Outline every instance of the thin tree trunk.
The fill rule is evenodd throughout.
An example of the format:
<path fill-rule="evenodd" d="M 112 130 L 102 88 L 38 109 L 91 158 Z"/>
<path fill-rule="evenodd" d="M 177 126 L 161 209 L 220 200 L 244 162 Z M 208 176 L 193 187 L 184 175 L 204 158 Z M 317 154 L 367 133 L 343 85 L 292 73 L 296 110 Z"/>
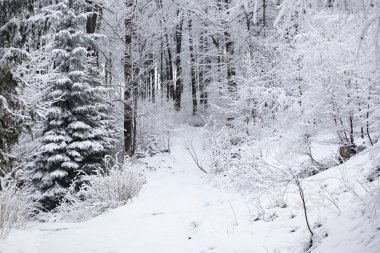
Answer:
<path fill-rule="evenodd" d="M 156 87 L 155 70 L 154 62 L 155 56 L 153 52 L 149 55 L 151 56 L 150 60 L 151 64 L 149 73 L 150 81 L 150 94 L 152 101 L 152 103 L 155 103 L 156 99 Z M 152 43 L 152 47 L 153 49 L 153 45 Z"/>
<path fill-rule="evenodd" d="M 161 38 L 161 42 L 160 55 L 160 82 L 161 96 L 161 100 L 163 99 L 164 89 L 165 76 L 164 71 L 164 53 L 163 42 L 163 38 Z"/>
<path fill-rule="evenodd" d="M 358 106 L 359 108 L 360 118 L 361 124 L 363 121 L 363 116 L 361 112 L 362 112 L 361 104 L 359 102 Z M 361 135 L 360 135 L 363 140 L 364 138 L 364 127 L 362 124 L 360 128 Z"/>
<path fill-rule="evenodd" d="M 145 63 L 146 76 L 145 83 L 144 97 L 152 100 L 153 103 L 155 103 L 155 80 L 154 75 L 155 77 L 154 62 L 154 56 L 152 52 L 148 54 L 147 59 Z"/>
<path fill-rule="evenodd" d="M 189 46 L 191 65 L 191 81 L 192 99 L 193 111 L 193 115 L 196 115 L 197 111 L 197 105 L 198 107 L 197 98 L 196 79 L 195 59 L 194 50 L 193 40 L 192 27 L 192 20 L 190 17 L 188 25 L 189 33 Z"/>
<path fill-rule="evenodd" d="M 226 21 L 225 23 L 225 29 L 226 29 L 224 33 L 225 42 L 226 56 L 227 70 L 228 90 L 231 92 L 235 92 L 237 87 L 237 84 L 235 80 L 236 73 L 235 68 L 233 65 L 234 55 L 234 43 L 232 40 L 231 35 L 228 30 L 229 30 L 230 26 Z M 231 0 L 225 0 L 225 4 L 227 9 L 228 10 Z M 227 15 L 231 12 L 227 11 Z"/>
<path fill-rule="evenodd" d="M 207 107 L 208 99 L 208 93 L 207 88 L 210 82 L 210 73 L 211 61 L 208 55 L 208 48 L 209 46 L 207 38 L 204 31 L 202 31 L 200 37 L 200 48 L 199 50 L 201 54 L 199 76 L 200 98 L 200 104 L 204 106 L 205 107 Z"/>
<path fill-rule="evenodd" d="M 367 106 L 366 123 L 366 130 L 368 138 L 370 142 L 370 143 L 372 147 L 374 143 L 373 142 L 370 134 L 369 127 L 369 116 L 370 106 L 369 102 L 371 98 L 371 90 L 372 86 L 370 86 L 369 89 L 368 106 Z"/>
<path fill-rule="evenodd" d="M 209 44 L 208 37 L 205 37 L 204 40 L 204 49 L 205 65 L 204 69 L 205 71 L 206 77 L 204 81 L 204 88 L 203 93 L 204 105 L 207 109 L 208 103 L 208 88 L 211 82 L 211 66 L 212 62 L 210 57 L 209 54 Z"/>
<path fill-rule="evenodd" d="M 204 37 L 203 30 L 200 34 L 199 43 L 199 50 L 198 48 L 200 55 L 198 72 L 198 76 L 200 99 L 200 105 L 204 105 L 204 64 L 204 54 L 203 56 L 204 48 Z"/>
<path fill-rule="evenodd" d="M 350 140 L 351 144 L 354 144 L 354 136 L 353 121 L 353 114 L 354 113 L 350 112 L 349 117 L 350 133 Z"/>
<path fill-rule="evenodd" d="M 109 73 L 110 65 L 109 67 L 110 63 L 109 65 L 109 59 L 106 58 L 105 67 L 105 84 L 108 85 L 109 81 L 108 82 L 109 77 Z"/>
<path fill-rule="evenodd" d="M 159 78 L 160 86 L 161 97 L 161 101 L 163 101 L 164 92 L 165 74 L 166 71 L 164 71 L 164 56 L 165 58 L 164 51 L 164 37 L 162 33 L 160 40 L 160 74 Z M 163 5 L 162 0 L 156 0 L 157 7 L 160 11 L 163 9 Z M 164 18 L 161 18 L 160 21 L 160 27 L 162 27 Z M 169 99 L 168 97 L 167 99 Z"/>
<path fill-rule="evenodd" d="M 263 27 L 265 28 L 266 26 L 266 6 L 267 8 L 266 4 L 266 0 L 263 0 Z M 265 33 L 265 29 L 264 30 Z"/>
<path fill-rule="evenodd" d="M 175 94 L 173 72 L 173 63 L 171 50 L 169 42 L 168 34 L 166 34 L 165 37 L 166 37 L 167 51 L 168 56 L 167 61 L 167 66 L 168 80 L 168 84 L 170 97 L 172 97 L 175 101 Z"/>
<path fill-rule="evenodd" d="M 233 65 L 234 48 L 234 44 L 231 40 L 230 35 L 228 32 L 225 32 L 225 37 L 227 41 L 225 45 L 226 46 L 227 56 L 227 72 L 228 88 L 230 92 L 235 92 L 237 87 L 237 84 L 235 80 L 236 73 L 235 69 Z"/>
<path fill-rule="evenodd" d="M 177 15 L 181 15 L 181 19 L 179 23 L 176 27 L 176 56 L 175 62 L 176 68 L 176 87 L 175 104 L 175 108 L 178 112 L 181 108 L 181 98 L 183 87 L 182 71 L 181 60 L 182 35 L 183 23 L 183 15 L 178 11 Z"/>
<path fill-rule="evenodd" d="M 96 30 L 97 27 L 98 15 L 95 11 L 99 11 L 98 12 L 101 10 L 98 5 L 97 7 L 95 4 L 91 3 L 88 8 L 88 11 L 94 12 L 92 13 L 87 16 L 86 25 L 86 33 L 90 34 L 94 34 Z M 88 55 L 94 57 L 95 61 L 94 60 L 93 65 L 95 65 L 98 69 L 100 66 L 98 49 L 95 48 L 91 46 L 87 47 Z"/>
<path fill-rule="evenodd" d="M 170 69 L 171 67 L 169 63 L 169 58 L 167 57 L 165 57 L 166 67 L 166 97 L 168 102 L 171 96 L 170 89 L 170 82 L 172 81 L 171 78 L 171 74 Z"/>
<path fill-rule="evenodd" d="M 138 105 L 135 101 L 136 91 L 137 89 L 134 84 L 134 74 L 132 54 L 133 52 L 132 46 L 133 44 L 133 14 L 127 16 L 125 20 L 125 27 L 126 31 L 125 38 L 125 48 L 124 71 L 125 82 L 124 99 L 124 149 L 125 153 L 131 156 L 135 153 L 136 123 L 134 116 L 134 112 L 133 107 Z M 126 0 L 127 8 L 132 9 L 133 4 L 133 0 Z"/>

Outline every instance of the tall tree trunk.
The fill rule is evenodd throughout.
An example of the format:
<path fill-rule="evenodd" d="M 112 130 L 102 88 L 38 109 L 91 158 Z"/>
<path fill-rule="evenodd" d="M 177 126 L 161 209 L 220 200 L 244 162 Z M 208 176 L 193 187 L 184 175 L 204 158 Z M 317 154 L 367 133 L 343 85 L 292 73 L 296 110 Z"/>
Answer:
<path fill-rule="evenodd" d="M 204 80 L 204 86 L 203 95 L 204 105 L 207 109 L 208 103 L 208 88 L 211 82 L 211 66 L 212 62 L 209 53 L 209 44 L 208 37 L 205 37 L 204 40 L 204 47 L 205 65 L 204 69 L 206 76 L 206 77 Z"/>
<path fill-rule="evenodd" d="M 200 105 L 204 105 L 204 93 L 205 89 L 204 84 L 204 54 L 203 56 L 204 48 L 204 35 L 203 30 L 200 34 L 199 43 L 199 47 L 198 49 L 200 57 L 199 56 L 198 63 L 199 61 L 198 74 L 199 90 L 200 96 Z"/>
<path fill-rule="evenodd" d="M 164 56 L 165 58 L 164 49 L 164 36 L 165 35 L 161 34 L 160 41 L 160 62 L 159 79 L 158 81 L 160 84 L 161 101 L 163 101 L 164 91 L 164 86 L 166 73 L 166 70 L 164 70 Z M 163 7 L 163 5 L 162 0 L 156 0 L 157 7 L 160 12 L 162 11 Z M 161 28 L 163 25 L 164 18 L 160 18 L 159 24 Z"/>
<path fill-rule="evenodd" d="M 151 94 L 152 102 L 155 103 L 156 99 L 156 86 L 155 71 L 153 67 L 150 71 L 150 80 L 151 90 Z"/>
<path fill-rule="evenodd" d="M 170 72 L 170 66 L 168 57 L 165 57 L 166 67 L 166 96 L 168 102 L 171 96 L 170 89 L 170 84 L 171 80 L 170 75 L 171 77 Z"/>
<path fill-rule="evenodd" d="M 137 88 L 135 87 L 134 80 L 133 57 L 132 59 L 133 49 L 133 14 L 131 13 L 125 18 L 125 27 L 126 31 L 125 38 L 125 48 L 124 71 L 125 82 L 124 97 L 124 150 L 126 154 L 131 155 L 135 154 L 136 126 L 136 121 L 134 113 L 134 107 L 137 106 L 134 96 L 136 96 L 136 92 Z M 132 10 L 134 0 L 126 0 L 126 4 L 129 10 Z"/>
<path fill-rule="evenodd" d="M 371 97 L 371 90 L 372 86 L 370 84 L 369 91 L 368 102 L 366 118 L 366 128 L 367 136 L 370 142 L 370 143 L 372 147 L 374 143 L 373 142 L 370 134 L 369 127 L 369 118 L 370 104 L 369 104 Z"/>
<path fill-rule="evenodd" d="M 362 112 L 361 103 L 358 103 L 358 108 L 360 116 L 360 122 L 363 123 L 363 117 Z M 360 128 L 360 133 L 361 133 L 360 135 L 363 140 L 364 138 L 364 127 L 362 124 Z M 359 100 L 359 97 L 358 98 Z"/>
<path fill-rule="evenodd" d="M 180 21 L 177 25 L 175 35 L 176 33 L 176 57 L 175 61 L 176 69 L 176 87 L 175 104 L 175 108 L 178 112 L 181 108 L 181 98 L 183 87 L 182 68 L 181 63 L 181 59 L 182 35 L 183 23 L 184 17 L 183 19 L 183 14 L 178 11 L 177 16 L 181 15 Z"/>
<path fill-rule="evenodd" d="M 227 58 L 227 74 L 228 86 L 228 90 L 231 92 L 235 92 L 237 87 L 237 84 L 235 80 L 236 73 L 235 68 L 233 65 L 234 51 L 234 43 L 231 41 L 230 34 L 229 32 L 225 32 L 226 44 L 225 44 L 227 55 L 226 60 Z"/>
<path fill-rule="evenodd" d="M 230 27 L 230 25 L 226 20 L 225 25 L 225 29 L 224 36 L 225 42 L 226 56 L 227 70 L 228 90 L 231 92 L 235 92 L 237 87 L 237 84 L 235 80 L 236 72 L 233 62 L 234 58 L 234 43 L 232 40 L 231 35 L 229 31 Z M 231 0 L 225 0 L 225 8 L 227 8 L 227 14 L 229 15 L 230 13 L 228 9 L 231 2 Z"/>
<path fill-rule="evenodd" d="M 190 17 L 188 25 L 189 33 L 189 46 L 191 65 L 191 81 L 192 99 L 193 111 L 193 115 L 196 115 L 197 111 L 197 97 L 196 78 L 195 60 L 194 49 L 193 41 L 192 26 L 192 21 L 191 17 Z"/>
<path fill-rule="evenodd" d="M 266 9 L 267 5 L 266 4 L 266 0 L 263 0 L 263 27 L 265 28 L 266 26 Z M 264 30 L 265 33 L 265 29 Z"/>
<path fill-rule="evenodd" d="M 100 27 L 100 22 L 98 22 L 98 14 L 96 13 L 102 13 L 102 8 L 98 5 L 92 2 L 93 1 L 88 1 L 88 4 L 87 11 L 92 12 L 91 14 L 87 16 L 86 25 L 86 33 L 91 34 L 95 33 L 96 29 Z M 93 56 L 95 59 L 94 65 L 99 68 L 100 67 L 99 58 L 99 53 L 97 49 L 91 46 L 87 48 L 87 49 L 89 53 L 89 56 Z"/>
<path fill-rule="evenodd" d="M 207 38 L 205 35 L 205 31 L 202 31 L 200 35 L 200 46 L 199 50 L 201 55 L 199 71 L 199 74 L 200 104 L 207 108 L 208 99 L 208 95 L 207 88 L 210 82 L 210 71 L 211 63 L 210 59 L 208 55 L 208 47 L 209 47 Z"/>
<path fill-rule="evenodd" d="M 155 100 L 155 78 L 154 59 L 154 54 L 151 52 L 147 54 L 147 58 L 144 65 L 145 65 L 145 75 L 146 77 L 144 81 L 145 81 L 145 88 L 143 92 L 143 97 L 146 98 L 151 99 L 154 104 Z"/>
<path fill-rule="evenodd" d="M 111 85 L 113 80 L 112 72 L 111 70 L 113 69 L 112 54 L 113 53 L 109 53 L 109 57 L 106 58 L 105 67 L 105 84 L 107 85 Z"/>
<path fill-rule="evenodd" d="M 351 144 L 354 144 L 354 132 L 353 119 L 354 121 L 353 116 L 353 112 L 350 112 L 349 115 L 350 132 L 350 140 Z"/>
<path fill-rule="evenodd" d="M 163 38 L 161 37 L 160 54 L 160 77 L 159 77 L 161 93 L 161 100 L 163 100 L 164 92 L 165 75 L 164 68 L 164 51 L 163 42 Z"/>
<path fill-rule="evenodd" d="M 173 63 L 171 50 L 169 42 L 169 38 L 168 34 L 165 34 L 167 47 L 167 53 L 168 55 L 167 62 L 168 84 L 169 94 L 175 101 L 175 95 L 174 82 L 173 67 Z"/>

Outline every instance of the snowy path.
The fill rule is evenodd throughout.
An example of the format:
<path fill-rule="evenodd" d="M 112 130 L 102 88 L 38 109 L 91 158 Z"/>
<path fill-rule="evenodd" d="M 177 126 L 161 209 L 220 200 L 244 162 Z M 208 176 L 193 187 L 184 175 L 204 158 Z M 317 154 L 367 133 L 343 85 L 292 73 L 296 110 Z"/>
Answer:
<path fill-rule="evenodd" d="M 284 199 L 289 205 L 284 207 L 271 205 L 267 208 L 262 206 L 258 201 L 226 189 L 219 189 L 211 185 L 207 176 L 196 166 L 186 148 L 193 141 L 194 147 L 207 171 L 208 167 L 208 150 L 204 136 L 195 127 L 183 126 L 174 132 L 171 148 L 171 154 L 163 154 L 141 160 L 148 165 L 146 170 L 147 182 L 140 196 L 126 206 L 110 211 L 88 221 L 79 223 L 51 223 L 32 225 L 25 231 L 13 231 L 7 240 L 0 241 L 0 253 L 281 253 L 304 252 L 303 247 L 308 242 L 309 236 L 305 224 L 303 211 L 296 195 L 288 194 Z M 335 183 L 341 172 L 338 168 L 321 173 L 314 177 L 315 183 L 322 179 L 325 185 L 331 186 L 329 190 L 341 195 L 340 209 L 347 211 L 339 216 L 333 209 L 321 209 L 321 201 L 308 202 L 309 209 L 314 211 L 309 213 L 315 231 L 320 235 L 329 234 L 312 253 L 356 253 L 360 252 L 377 253 L 380 243 L 378 231 L 376 238 L 368 236 L 368 231 L 380 230 L 372 225 L 366 216 L 362 215 L 352 206 L 350 193 Z M 363 163 L 369 159 L 365 157 L 352 160 L 350 173 L 362 173 L 356 168 L 365 168 Z M 311 182 L 309 196 L 316 196 L 318 187 Z"/>
<path fill-rule="evenodd" d="M 31 228 L 27 231 L 18 231 L 14 233 L 4 242 L 0 242 L 0 253 L 7 253 L 20 252 L 27 253 L 83 253 L 87 252 L 96 253 L 146 253 L 229 252 L 260 252 L 265 249 L 261 246 L 259 251 L 253 249 L 253 228 L 247 224 L 249 219 L 249 209 L 243 199 L 237 194 L 232 194 L 216 188 L 205 182 L 205 174 L 198 169 L 186 149 L 192 137 L 195 148 L 199 154 L 207 155 L 202 138 L 195 128 L 185 127 L 176 131 L 172 143 L 172 155 L 166 154 L 147 159 L 147 164 L 157 170 L 147 172 L 147 182 L 141 195 L 128 205 L 109 212 L 86 222 L 73 224 L 44 224 Z M 191 136 L 184 140 L 178 136 L 185 136 Z M 22 243 L 19 238 L 26 238 Z"/>

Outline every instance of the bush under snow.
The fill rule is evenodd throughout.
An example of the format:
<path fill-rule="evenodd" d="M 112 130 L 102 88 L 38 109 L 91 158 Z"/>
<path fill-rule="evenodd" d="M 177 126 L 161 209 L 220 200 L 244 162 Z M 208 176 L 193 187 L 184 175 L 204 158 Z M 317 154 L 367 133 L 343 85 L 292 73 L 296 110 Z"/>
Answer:
<path fill-rule="evenodd" d="M 63 201 L 57 210 L 60 215 L 77 220 L 85 220 L 95 216 L 109 209 L 115 208 L 125 204 L 131 199 L 138 195 L 145 181 L 143 176 L 135 172 L 131 171 L 133 165 L 128 158 L 125 158 L 121 161 L 108 155 L 105 159 L 105 166 L 102 171 L 107 171 L 107 173 L 98 173 L 98 175 L 85 177 L 86 183 L 82 185 L 79 191 L 75 191 L 74 185 L 65 196 Z"/>
<path fill-rule="evenodd" d="M 27 194 L 22 190 L 18 189 L 15 182 L 7 182 L 5 178 L 0 178 L 1 187 L 0 188 L 0 239 L 6 237 L 12 229 L 15 229 L 23 227 L 28 219 L 32 214 L 35 210 L 35 204 Z"/>

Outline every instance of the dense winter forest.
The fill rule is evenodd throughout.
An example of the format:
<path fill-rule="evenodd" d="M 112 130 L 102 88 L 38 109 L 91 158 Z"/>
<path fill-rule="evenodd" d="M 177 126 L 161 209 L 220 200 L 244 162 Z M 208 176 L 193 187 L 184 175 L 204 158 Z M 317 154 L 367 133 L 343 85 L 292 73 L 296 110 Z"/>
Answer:
<path fill-rule="evenodd" d="M 100 252 L 172 253 L 248 253 L 265 252 L 380 253 L 380 0 L 0 0 L 0 253 Z"/>

